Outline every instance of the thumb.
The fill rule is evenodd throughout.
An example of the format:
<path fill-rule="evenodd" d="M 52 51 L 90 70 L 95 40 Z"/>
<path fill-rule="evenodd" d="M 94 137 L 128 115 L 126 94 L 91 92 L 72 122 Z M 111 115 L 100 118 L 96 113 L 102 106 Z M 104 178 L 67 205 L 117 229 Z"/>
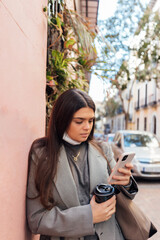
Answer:
<path fill-rule="evenodd" d="M 95 203 L 95 195 L 93 195 L 91 199 L 90 203 Z"/>

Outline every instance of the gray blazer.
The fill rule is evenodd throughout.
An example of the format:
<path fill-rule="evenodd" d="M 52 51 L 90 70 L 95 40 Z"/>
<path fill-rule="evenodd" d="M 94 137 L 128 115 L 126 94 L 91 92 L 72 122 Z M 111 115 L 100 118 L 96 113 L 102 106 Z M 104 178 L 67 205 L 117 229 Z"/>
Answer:
<path fill-rule="evenodd" d="M 88 235 L 92 235 L 96 232 L 98 235 L 100 240 L 118 240 L 119 233 L 116 232 L 116 221 L 114 215 L 107 221 L 93 225 L 92 218 L 92 213 L 90 204 L 81 206 L 79 201 L 76 186 L 69 165 L 64 147 L 62 146 L 59 159 L 57 175 L 53 182 L 53 191 L 54 199 L 57 205 L 50 210 L 46 210 L 41 203 L 39 198 L 31 199 L 27 198 L 27 216 L 29 227 L 32 233 L 37 234 L 52 236 L 50 240 L 59 240 L 61 236 L 68 240 L 76 240 L 84 236 Z M 102 183 L 107 183 L 107 179 L 109 175 L 107 168 L 107 164 L 106 160 L 100 153 L 93 145 L 89 144 L 88 153 L 89 166 L 90 178 L 90 193 L 92 197 L 93 190 L 97 184 Z M 27 197 L 34 197 L 38 195 L 35 185 L 34 179 L 35 177 L 36 162 L 34 152 L 32 156 L 31 166 L 28 178 Z M 107 157 L 111 167 L 115 166 L 115 161 L 113 155 L 110 145 L 106 143 L 103 146 Z M 124 189 L 129 198 L 133 198 L 135 194 L 130 194 Z"/>

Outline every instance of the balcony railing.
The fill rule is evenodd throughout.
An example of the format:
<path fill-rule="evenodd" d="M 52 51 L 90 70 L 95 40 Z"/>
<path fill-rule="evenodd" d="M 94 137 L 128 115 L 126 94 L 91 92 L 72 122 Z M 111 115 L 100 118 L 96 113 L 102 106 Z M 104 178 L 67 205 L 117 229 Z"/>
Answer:
<path fill-rule="evenodd" d="M 145 99 L 141 99 L 140 104 L 141 108 L 147 108 L 148 107 L 148 103 L 147 98 L 143 98 Z"/>
<path fill-rule="evenodd" d="M 147 98 L 141 99 L 140 100 L 140 101 L 135 102 L 135 110 L 137 111 L 141 108 L 146 108 L 150 106 L 156 106 L 160 100 L 157 100 L 156 95 L 153 94 L 151 95 L 146 99 Z"/>
<path fill-rule="evenodd" d="M 135 102 L 135 109 L 137 112 L 140 108 L 140 106 L 139 102 Z"/>
<path fill-rule="evenodd" d="M 158 102 L 156 96 L 153 94 L 149 96 L 149 105 L 152 106 L 157 105 Z"/>

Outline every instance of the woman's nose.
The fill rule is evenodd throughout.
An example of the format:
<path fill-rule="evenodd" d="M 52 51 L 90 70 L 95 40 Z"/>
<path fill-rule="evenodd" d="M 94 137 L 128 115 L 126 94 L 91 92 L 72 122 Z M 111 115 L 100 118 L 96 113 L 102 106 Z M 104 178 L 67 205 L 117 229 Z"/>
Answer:
<path fill-rule="evenodd" d="M 84 125 L 84 129 L 89 129 L 90 127 L 89 123 L 87 121 Z"/>

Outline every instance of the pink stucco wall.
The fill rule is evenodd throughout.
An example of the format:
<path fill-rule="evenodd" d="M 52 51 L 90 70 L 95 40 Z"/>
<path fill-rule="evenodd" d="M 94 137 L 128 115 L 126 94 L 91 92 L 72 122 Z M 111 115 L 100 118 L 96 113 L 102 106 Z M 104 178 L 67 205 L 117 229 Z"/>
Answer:
<path fill-rule="evenodd" d="M 26 226 L 25 213 L 25 199 L 27 172 L 27 156 L 31 143 L 34 139 L 44 135 L 45 127 L 45 81 L 46 59 L 47 25 L 46 17 L 42 10 L 47 3 L 47 0 L 12 0 L 1 0 L 0 3 L 0 240 L 30 240 L 31 236 Z"/>

